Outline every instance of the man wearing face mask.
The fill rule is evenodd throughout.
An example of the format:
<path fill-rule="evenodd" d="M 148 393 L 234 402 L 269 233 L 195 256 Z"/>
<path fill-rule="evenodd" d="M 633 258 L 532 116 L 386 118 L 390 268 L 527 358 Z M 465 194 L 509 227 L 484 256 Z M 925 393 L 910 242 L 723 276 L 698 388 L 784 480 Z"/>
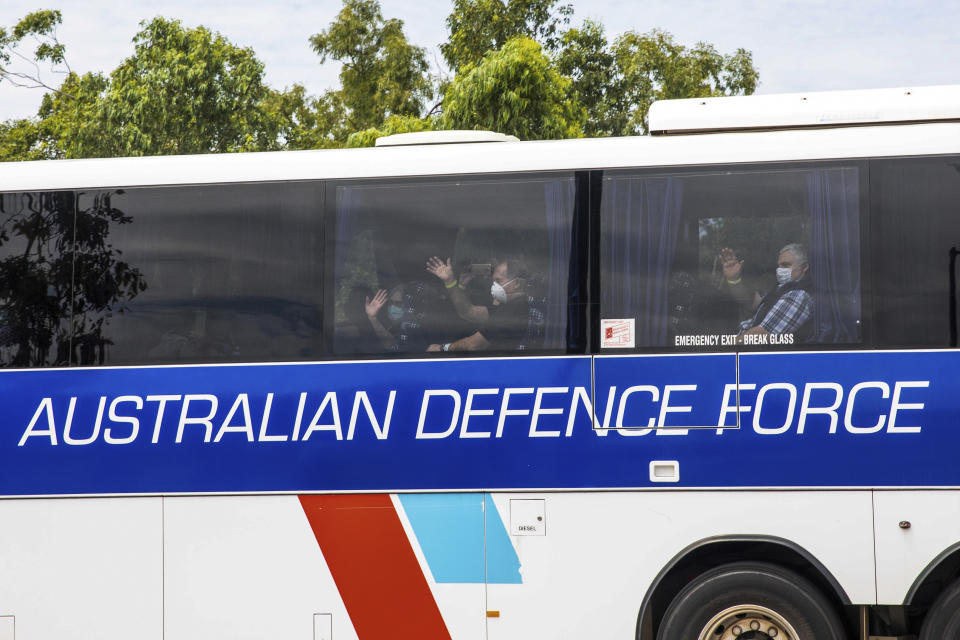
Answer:
<path fill-rule="evenodd" d="M 797 243 L 791 243 L 782 248 L 779 254 L 776 275 L 778 286 L 758 301 L 752 317 L 740 323 L 739 335 L 795 334 L 801 342 L 807 335 L 812 317 L 813 300 L 809 290 L 809 264 L 805 248 Z M 725 265 L 724 275 L 730 285 L 737 285 L 739 273 L 728 272 Z M 742 267 L 742 260 L 737 263 Z M 731 275 L 736 277 L 732 282 Z"/>
<path fill-rule="evenodd" d="M 456 281 L 450 259 L 443 261 L 435 256 L 427 261 L 426 269 L 442 281 L 460 318 L 477 326 L 477 330 L 468 336 L 450 343 L 429 345 L 427 351 L 467 351 L 491 349 L 500 350 L 514 350 L 521 344 L 526 333 L 529 309 L 525 288 L 527 273 L 521 262 L 515 259 L 497 262 L 493 269 L 488 304 L 473 304 L 467 291 Z"/>

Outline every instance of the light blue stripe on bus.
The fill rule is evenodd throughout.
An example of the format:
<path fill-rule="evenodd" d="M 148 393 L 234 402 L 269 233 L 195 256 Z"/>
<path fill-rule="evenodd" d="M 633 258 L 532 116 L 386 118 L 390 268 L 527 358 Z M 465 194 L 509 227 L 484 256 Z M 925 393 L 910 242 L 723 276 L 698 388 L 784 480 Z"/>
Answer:
<path fill-rule="evenodd" d="M 520 562 L 490 494 L 468 493 L 445 493 L 441 494 L 400 494 L 400 500 L 435 581 L 439 583 L 482 583 L 486 581 L 493 584 L 518 584 L 522 582 L 519 570 Z M 486 572 L 484 568 L 484 534 L 486 530 Z"/>
<path fill-rule="evenodd" d="M 486 577 L 489 584 L 521 584 L 520 562 L 509 535 L 490 494 L 485 495 L 485 506 L 484 510 L 486 526 L 486 565 L 487 573 Z"/>

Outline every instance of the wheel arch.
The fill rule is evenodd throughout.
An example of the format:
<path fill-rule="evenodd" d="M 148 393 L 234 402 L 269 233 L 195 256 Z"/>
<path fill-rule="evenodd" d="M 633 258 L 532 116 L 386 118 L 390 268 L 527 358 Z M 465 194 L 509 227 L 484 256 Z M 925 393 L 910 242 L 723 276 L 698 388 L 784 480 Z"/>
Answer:
<path fill-rule="evenodd" d="M 689 545 L 674 556 L 661 570 L 646 591 L 638 613 L 636 629 L 636 640 L 654 640 L 657 628 L 669 603 L 692 578 L 706 570 L 734 561 L 747 560 L 770 562 L 793 570 L 810 580 L 824 595 L 838 606 L 851 605 L 850 599 L 841 585 L 825 566 L 812 554 L 801 546 L 789 540 L 773 536 L 755 535 L 727 535 L 704 538 Z"/>
<path fill-rule="evenodd" d="M 960 575 L 960 542 L 957 542 L 945 549 L 932 560 L 916 578 L 904 598 L 903 605 L 928 608 L 945 589 Z"/>

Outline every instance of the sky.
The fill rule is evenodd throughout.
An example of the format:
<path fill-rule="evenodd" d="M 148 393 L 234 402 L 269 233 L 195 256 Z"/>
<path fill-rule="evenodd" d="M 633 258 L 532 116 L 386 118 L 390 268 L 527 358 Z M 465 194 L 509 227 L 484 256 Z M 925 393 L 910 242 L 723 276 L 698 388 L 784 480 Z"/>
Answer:
<path fill-rule="evenodd" d="M 610 39 L 628 30 L 646 32 L 656 27 L 671 32 L 679 44 L 711 43 L 722 53 L 733 53 L 739 46 L 752 52 L 762 80 L 757 93 L 775 93 L 913 86 L 960 83 L 960 2 L 921 0 L 574 0 L 573 25 L 588 17 L 602 22 Z M 329 25 L 341 7 L 341 0 L 288 1 L 268 0 L 162 0 L 152 3 L 130 0 L 118 7 L 116 0 L 47 0 L 47 5 L 31 0 L 0 0 L 0 26 L 10 27 L 29 12 L 44 8 L 60 9 L 64 19 L 58 33 L 73 71 L 110 71 L 134 51 L 131 41 L 141 22 L 158 15 L 181 20 L 187 26 L 202 25 L 219 32 L 236 45 L 251 47 L 265 64 L 267 84 L 279 89 L 299 81 L 314 95 L 337 85 L 338 63 L 320 64 L 307 39 Z M 444 21 L 451 7 L 451 0 L 381 0 L 384 16 L 403 19 L 408 40 L 427 49 L 429 59 L 442 63 L 438 45 L 447 38 Z M 0 120 L 34 116 L 43 91 L 17 88 L 0 81 Z M 56 84 L 56 75 L 45 74 Z"/>

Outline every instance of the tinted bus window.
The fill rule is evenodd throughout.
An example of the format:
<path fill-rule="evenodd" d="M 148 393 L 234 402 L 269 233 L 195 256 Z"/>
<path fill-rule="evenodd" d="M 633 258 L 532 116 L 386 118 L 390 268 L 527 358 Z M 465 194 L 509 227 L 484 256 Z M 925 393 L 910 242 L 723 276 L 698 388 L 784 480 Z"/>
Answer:
<path fill-rule="evenodd" d="M 66 364 L 69 359 L 71 300 L 75 198 L 73 192 L 30 192 L 24 193 L 0 194 L 0 367 L 33 367 Z"/>
<path fill-rule="evenodd" d="M 333 187 L 336 224 L 333 277 L 336 305 L 334 352 L 338 354 L 421 353 L 430 351 L 475 352 L 513 352 L 529 350 L 565 350 L 567 346 L 568 310 L 576 187 L 573 173 L 542 178 L 474 179 L 341 184 Z"/>
<path fill-rule="evenodd" d="M 945 347 L 950 345 L 950 249 L 960 246 L 960 157 L 947 158 L 882 160 L 871 162 L 872 220 L 875 236 L 875 254 L 873 259 L 875 303 L 874 310 L 878 344 L 887 347 Z"/>
<path fill-rule="evenodd" d="M 665 348 L 683 350 L 733 350 L 741 347 L 767 349 L 814 344 L 855 344 L 861 342 L 860 275 L 860 169 L 854 165 L 819 168 L 658 173 L 608 173 L 602 183 L 601 220 L 601 348 Z"/>
<path fill-rule="evenodd" d="M 322 257 L 322 194 L 319 184 L 301 183 L 131 189 L 80 193 L 78 198 L 77 295 L 73 320 L 75 361 L 81 364 L 116 364 L 285 361 L 315 359 L 321 355 Z"/>

